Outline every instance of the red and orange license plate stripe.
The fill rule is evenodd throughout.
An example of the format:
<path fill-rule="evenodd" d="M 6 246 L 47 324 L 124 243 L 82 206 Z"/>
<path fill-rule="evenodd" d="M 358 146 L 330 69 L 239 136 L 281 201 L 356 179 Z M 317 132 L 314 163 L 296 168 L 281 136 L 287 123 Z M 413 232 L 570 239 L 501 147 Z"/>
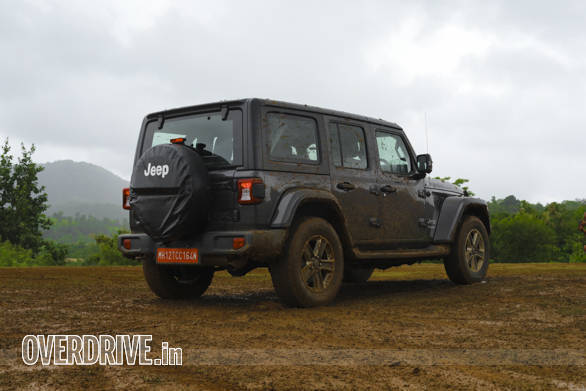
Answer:
<path fill-rule="evenodd" d="M 188 248 L 157 248 L 157 263 L 162 264 L 199 264 L 199 256 L 198 249 Z"/>

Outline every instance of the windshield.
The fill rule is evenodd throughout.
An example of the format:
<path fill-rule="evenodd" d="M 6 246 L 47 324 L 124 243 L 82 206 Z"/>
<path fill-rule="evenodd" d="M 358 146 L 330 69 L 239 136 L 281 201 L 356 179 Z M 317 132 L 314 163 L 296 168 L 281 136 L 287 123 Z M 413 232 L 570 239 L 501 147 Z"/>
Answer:
<path fill-rule="evenodd" d="M 146 132 L 143 145 L 142 152 L 156 145 L 168 143 L 175 138 L 186 138 L 185 144 L 194 147 L 199 152 L 209 169 L 242 165 L 242 141 L 242 112 L 237 109 L 231 109 L 224 121 L 220 111 L 183 116 L 166 118 L 161 129 L 159 129 L 159 121 L 155 119 L 147 124 Z"/>

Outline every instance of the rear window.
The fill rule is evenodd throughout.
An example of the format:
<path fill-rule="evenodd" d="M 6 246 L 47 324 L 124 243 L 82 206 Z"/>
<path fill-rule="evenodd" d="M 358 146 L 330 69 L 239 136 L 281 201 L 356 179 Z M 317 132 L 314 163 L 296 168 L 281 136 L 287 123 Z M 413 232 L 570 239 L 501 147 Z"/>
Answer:
<path fill-rule="evenodd" d="M 318 138 L 317 123 L 313 118 L 280 113 L 267 113 L 267 126 L 269 145 L 269 155 L 271 160 L 284 161 L 291 161 L 317 164 L 319 160 Z"/>
<path fill-rule="evenodd" d="M 237 109 L 231 109 L 224 120 L 220 111 L 166 118 L 160 130 L 158 120 L 150 121 L 147 125 L 142 152 L 156 145 L 168 143 L 175 138 L 186 138 L 185 144 L 196 148 L 200 153 L 206 165 L 211 169 L 242 165 L 242 111 Z"/>

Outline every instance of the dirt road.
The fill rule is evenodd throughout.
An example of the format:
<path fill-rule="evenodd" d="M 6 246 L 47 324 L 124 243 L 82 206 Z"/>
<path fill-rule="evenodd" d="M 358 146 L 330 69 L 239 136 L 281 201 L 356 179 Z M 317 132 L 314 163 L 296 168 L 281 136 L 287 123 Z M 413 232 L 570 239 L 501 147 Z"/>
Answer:
<path fill-rule="evenodd" d="M 273 291 L 268 273 L 256 271 L 242 278 L 234 278 L 225 273 L 217 273 L 209 290 L 200 300 L 189 302 L 168 302 L 154 297 L 145 285 L 140 267 L 86 268 L 2 268 L 0 275 L 0 389 L 110 389 L 117 387 L 136 389 L 196 389 L 219 390 L 260 389 L 381 390 L 471 390 L 526 390 L 553 389 L 584 390 L 586 386 L 586 368 L 584 361 L 586 334 L 586 264 L 559 264 L 491 265 L 487 282 L 468 286 L 455 286 L 448 281 L 441 265 L 425 264 L 390 269 L 385 272 L 376 272 L 369 283 L 344 286 L 337 300 L 331 306 L 311 309 L 292 309 L 282 307 Z M 155 348 L 165 341 L 184 350 L 183 366 L 171 367 L 108 366 L 70 367 L 25 366 L 20 357 L 21 340 L 26 334 L 152 334 Z M 430 358 L 434 353 L 447 354 L 443 365 L 436 365 L 438 358 Z M 511 355 L 527 355 L 527 365 L 520 365 Z M 214 353 L 224 354 L 223 365 L 214 365 Z M 568 351 L 579 359 L 568 366 Z M 506 365 L 496 365 L 495 356 L 503 358 Z"/>

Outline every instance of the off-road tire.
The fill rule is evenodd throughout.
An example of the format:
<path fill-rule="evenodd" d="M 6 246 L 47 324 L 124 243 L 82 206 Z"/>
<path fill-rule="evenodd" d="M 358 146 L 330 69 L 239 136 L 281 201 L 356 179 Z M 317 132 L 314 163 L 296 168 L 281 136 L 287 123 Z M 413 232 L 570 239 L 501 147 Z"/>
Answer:
<path fill-rule="evenodd" d="M 150 256 L 143 259 L 143 270 L 146 281 L 152 291 L 161 298 L 166 299 L 193 299 L 201 296 L 207 289 L 211 283 L 215 269 L 209 267 L 191 266 L 180 266 L 160 265 L 156 263 L 154 257 Z"/>
<path fill-rule="evenodd" d="M 343 282 L 348 283 L 364 283 L 368 281 L 372 274 L 375 268 L 354 268 L 346 267 L 344 271 L 344 275 Z"/>
<path fill-rule="evenodd" d="M 339 238 L 333 227 L 325 219 L 314 217 L 301 219 L 292 226 L 290 235 L 284 248 L 283 256 L 269 268 L 276 293 L 284 304 L 295 307 L 311 307 L 323 305 L 331 302 L 336 296 L 341 286 L 344 270 L 343 249 Z"/>
<path fill-rule="evenodd" d="M 456 284 L 469 284 L 482 281 L 486 275 L 489 263 L 490 249 L 489 239 L 486 227 L 481 220 L 474 216 L 465 216 L 456 236 L 451 252 L 444 260 L 444 266 L 449 279 Z M 480 256 L 480 251 L 473 244 L 473 238 L 478 234 L 478 240 L 483 241 L 475 243 L 481 243 L 484 250 L 482 260 L 482 264 L 477 260 Z M 470 261 L 473 256 L 474 260 Z"/>

